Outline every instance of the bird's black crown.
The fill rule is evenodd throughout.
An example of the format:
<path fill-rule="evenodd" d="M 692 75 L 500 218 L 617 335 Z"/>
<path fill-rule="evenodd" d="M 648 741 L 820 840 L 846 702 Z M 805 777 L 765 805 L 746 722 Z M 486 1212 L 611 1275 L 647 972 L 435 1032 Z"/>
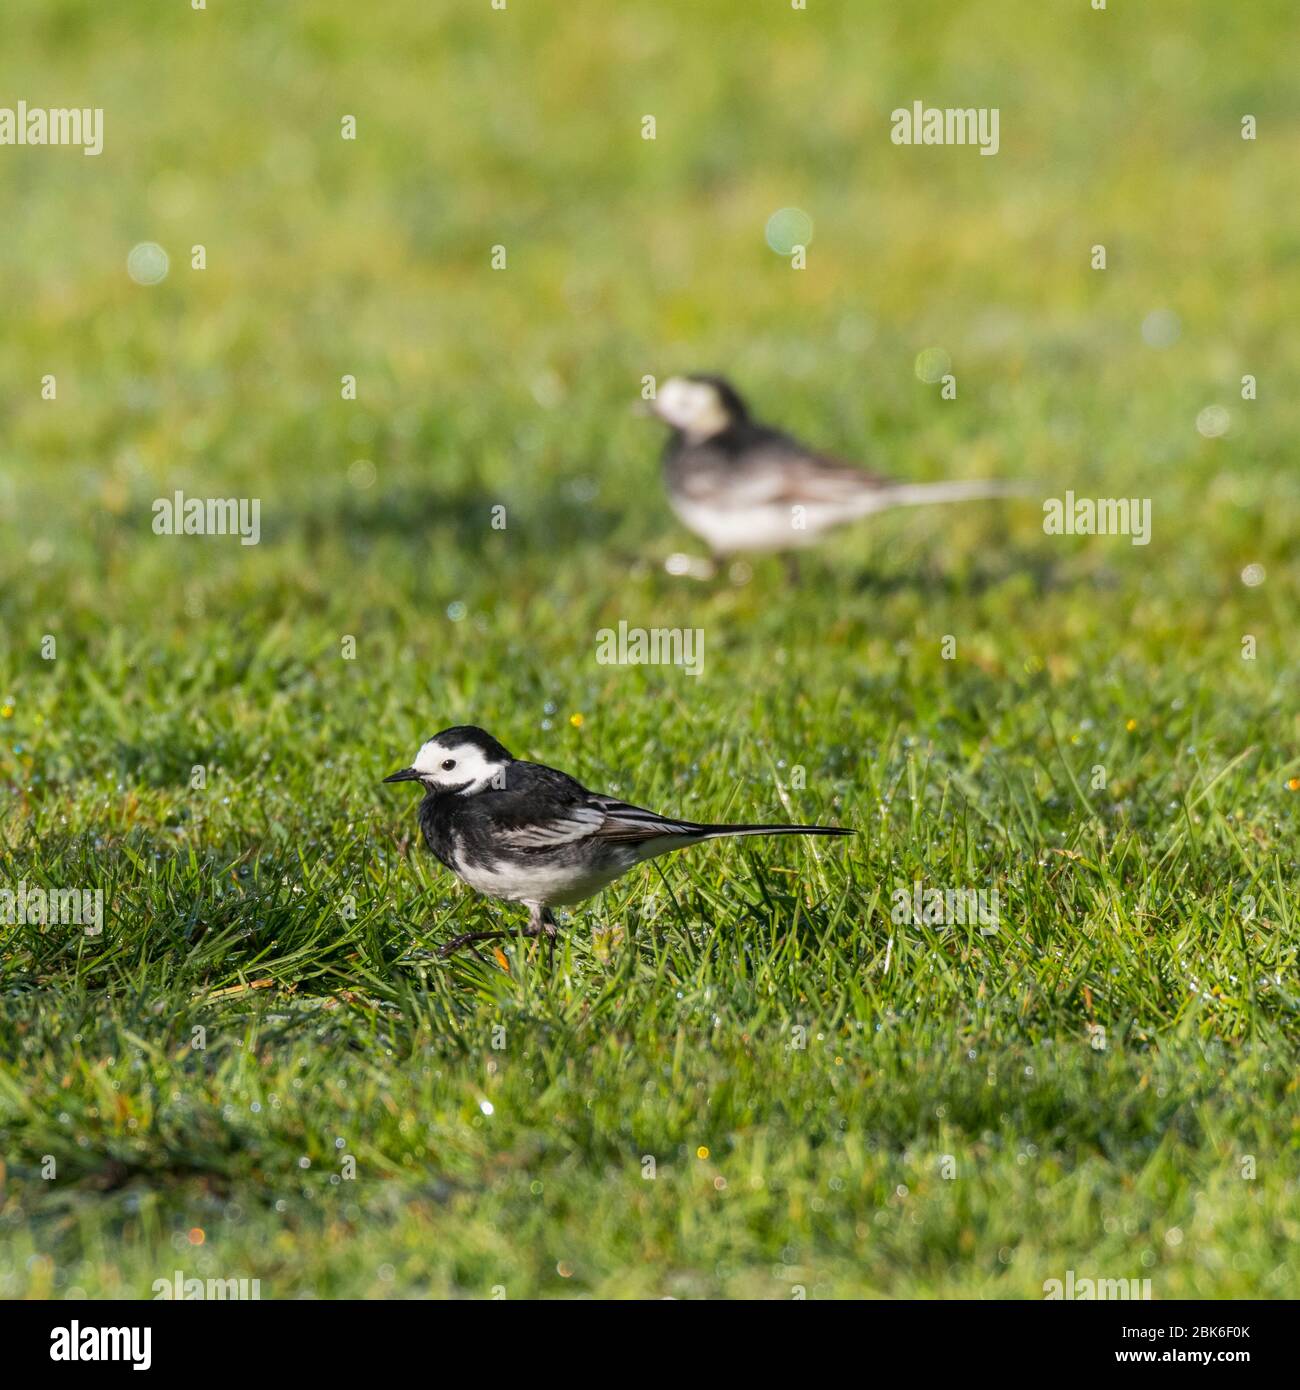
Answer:
<path fill-rule="evenodd" d="M 716 391 L 720 400 L 730 419 L 735 423 L 748 422 L 748 409 L 740 395 L 727 379 L 718 375 L 710 374 L 693 374 L 687 379 L 709 385 Z"/>
<path fill-rule="evenodd" d="M 433 739 L 445 746 L 453 747 L 459 744 L 470 744 L 475 746 L 491 760 L 501 762 L 512 760 L 512 755 L 501 743 L 485 731 L 477 726 L 453 726 L 434 735 Z"/>

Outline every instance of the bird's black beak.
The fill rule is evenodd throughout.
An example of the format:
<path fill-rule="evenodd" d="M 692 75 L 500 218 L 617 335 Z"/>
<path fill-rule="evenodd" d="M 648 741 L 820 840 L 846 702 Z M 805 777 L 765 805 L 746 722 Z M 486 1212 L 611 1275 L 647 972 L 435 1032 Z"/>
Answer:
<path fill-rule="evenodd" d="M 384 783 L 391 783 L 415 780 L 420 780 L 420 773 L 416 771 L 413 767 L 407 767 L 392 774 L 382 779 Z"/>

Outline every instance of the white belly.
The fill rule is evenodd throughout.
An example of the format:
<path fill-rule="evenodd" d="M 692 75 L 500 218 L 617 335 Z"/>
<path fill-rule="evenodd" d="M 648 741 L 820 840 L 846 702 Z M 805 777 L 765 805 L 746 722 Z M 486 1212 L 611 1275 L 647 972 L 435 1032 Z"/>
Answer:
<path fill-rule="evenodd" d="M 567 905 L 583 901 L 597 893 L 624 873 L 637 861 L 635 855 L 629 852 L 613 855 L 601 866 L 533 863 L 523 867 L 508 860 L 458 867 L 459 876 L 476 891 L 501 900 L 549 905 Z"/>
<path fill-rule="evenodd" d="M 852 520 L 874 509 L 872 499 L 864 498 L 852 504 L 804 503 L 798 512 L 789 504 L 769 504 L 746 508 L 722 509 L 679 498 L 673 501 L 674 510 L 683 524 L 702 538 L 716 555 L 738 552 L 783 551 L 813 544 L 828 527 Z"/>

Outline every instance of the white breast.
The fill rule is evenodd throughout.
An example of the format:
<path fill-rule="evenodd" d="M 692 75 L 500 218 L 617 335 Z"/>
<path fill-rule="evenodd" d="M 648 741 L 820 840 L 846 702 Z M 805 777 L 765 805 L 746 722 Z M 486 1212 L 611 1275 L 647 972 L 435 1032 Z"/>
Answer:
<path fill-rule="evenodd" d="M 720 508 L 681 498 L 673 499 L 673 508 L 683 524 L 703 538 L 716 554 L 727 554 L 737 552 L 782 551 L 810 545 L 829 527 L 849 521 L 876 509 L 873 498 L 864 495 L 850 503 L 804 503 L 798 517 L 790 503 L 764 504 L 738 508 Z"/>
<path fill-rule="evenodd" d="M 609 847 L 598 863 L 577 864 L 534 862 L 524 864 L 505 858 L 484 864 L 469 864 L 463 858 L 457 845 L 456 870 L 462 879 L 478 892 L 501 900 L 552 905 L 567 905 L 583 901 L 597 893 L 633 866 L 639 856 L 629 847 Z"/>

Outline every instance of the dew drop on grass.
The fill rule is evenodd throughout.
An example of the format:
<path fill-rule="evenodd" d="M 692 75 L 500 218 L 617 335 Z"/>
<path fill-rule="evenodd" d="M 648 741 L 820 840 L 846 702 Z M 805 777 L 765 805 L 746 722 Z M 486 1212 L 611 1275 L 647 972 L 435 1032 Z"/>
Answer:
<path fill-rule="evenodd" d="M 1177 342 L 1181 334 L 1181 322 L 1177 314 L 1167 309 L 1152 310 L 1144 319 L 1141 328 L 1141 336 L 1147 346 L 1158 349 L 1165 349 Z"/>
<path fill-rule="evenodd" d="M 793 254 L 796 246 L 810 246 L 813 235 L 813 221 L 807 213 L 796 207 L 785 207 L 771 214 L 765 228 L 765 239 L 770 249 L 778 255 L 789 257 Z"/>
<path fill-rule="evenodd" d="M 914 362 L 914 373 L 919 380 L 927 384 L 938 383 L 951 369 L 951 356 L 943 347 L 929 347 L 918 353 Z M 909 745 L 913 740 L 905 740 Z"/>
<path fill-rule="evenodd" d="M 130 277 L 135 283 L 146 286 L 158 284 L 167 277 L 169 269 L 169 258 L 165 250 L 155 242 L 142 242 L 133 247 L 127 258 L 127 270 Z"/>

